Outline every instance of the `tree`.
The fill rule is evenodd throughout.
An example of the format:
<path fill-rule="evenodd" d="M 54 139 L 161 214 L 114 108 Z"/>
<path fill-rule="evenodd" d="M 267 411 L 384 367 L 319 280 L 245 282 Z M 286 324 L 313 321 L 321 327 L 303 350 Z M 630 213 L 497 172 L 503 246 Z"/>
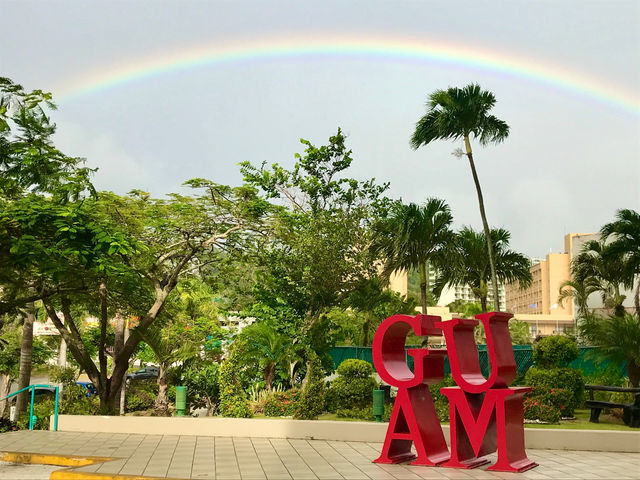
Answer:
<path fill-rule="evenodd" d="M 482 311 L 487 312 L 488 283 L 492 276 L 486 247 L 486 240 L 483 233 L 476 232 L 469 227 L 465 227 L 456 235 L 455 246 L 456 253 L 441 271 L 436 283 L 436 290 L 441 291 L 447 284 L 456 285 L 469 285 L 476 297 L 480 299 Z M 494 247 L 497 278 L 497 282 L 516 281 L 524 288 L 531 284 L 532 278 L 530 271 L 530 260 L 524 255 L 508 249 L 510 237 L 510 233 L 503 229 L 491 229 L 492 243 Z"/>
<path fill-rule="evenodd" d="M 158 393 L 156 397 L 154 408 L 157 415 L 166 416 L 168 412 L 169 400 L 167 394 L 168 385 L 167 378 L 168 370 L 171 365 L 177 362 L 182 362 L 198 356 L 198 347 L 195 343 L 184 337 L 184 326 L 172 324 L 162 326 L 157 324 L 143 332 L 137 329 L 135 331 L 151 349 L 159 366 L 159 373 L 157 379 L 158 389 Z"/>
<path fill-rule="evenodd" d="M 372 338 L 371 332 L 375 331 L 382 321 L 392 315 L 397 314 L 408 314 L 415 313 L 417 302 L 412 298 L 406 298 L 397 293 L 388 289 L 383 281 L 377 277 L 362 279 L 360 283 L 346 300 L 344 305 L 349 308 L 354 309 L 362 315 L 361 329 L 359 338 L 355 345 L 367 346 L 371 344 Z"/>
<path fill-rule="evenodd" d="M 361 181 L 344 177 L 344 172 L 352 163 L 351 151 L 346 147 L 344 134 L 338 129 L 337 134 L 330 137 L 328 145 L 317 147 L 306 140 L 300 141 L 306 147 L 304 154 L 296 154 L 296 162 L 292 170 L 288 170 L 277 164 L 268 167 L 264 164 L 258 167 L 246 162 L 242 164 L 241 170 L 247 183 L 260 189 L 267 198 L 276 200 L 265 222 L 267 227 L 256 248 L 255 257 L 258 262 L 254 292 L 255 304 L 247 309 L 247 313 L 258 318 L 277 316 L 274 327 L 287 336 L 301 354 L 310 350 L 315 351 L 323 363 L 328 361 L 328 329 L 326 313 L 332 308 L 341 305 L 362 279 L 376 276 L 375 260 L 369 248 L 371 241 L 371 224 L 376 217 L 385 213 L 388 202 L 382 195 L 389 185 L 376 185 L 373 180 Z"/>
<path fill-rule="evenodd" d="M 625 309 L 623 303 L 626 297 L 621 291 L 621 287 L 633 288 L 633 277 L 627 274 L 629 269 L 623 256 L 613 256 L 608 253 L 609 246 L 603 241 L 590 240 L 584 244 L 580 253 L 572 262 L 572 275 L 575 281 L 585 283 L 591 286 L 596 286 L 601 295 L 604 306 L 619 316 L 624 315 Z"/>
<path fill-rule="evenodd" d="M 494 309 L 499 311 L 498 278 L 494 249 L 485 211 L 483 197 L 473 158 L 470 140 L 472 135 L 482 146 L 492 143 L 498 143 L 504 141 L 509 133 L 509 126 L 503 121 L 488 113 L 496 103 L 495 96 L 491 92 L 482 90 L 478 84 L 471 84 L 461 88 L 450 87 L 446 90 L 437 90 L 430 95 L 427 105 L 428 111 L 417 123 L 411 142 L 414 150 L 435 140 L 454 140 L 463 139 L 477 193 L 487 248 L 491 276 L 494 293 Z"/>
<path fill-rule="evenodd" d="M 373 249 L 383 260 L 383 277 L 388 279 L 394 271 L 408 271 L 412 269 L 419 271 L 422 309 L 422 313 L 426 315 L 428 282 L 428 271 L 430 263 L 443 264 L 454 238 L 454 234 L 450 229 L 453 219 L 448 205 L 442 200 L 434 198 L 429 198 L 423 207 L 412 203 L 406 205 L 399 202 L 394 203 L 389 217 L 381 222 L 379 229 L 379 235 Z"/>
<path fill-rule="evenodd" d="M 35 307 L 33 302 L 29 302 L 23 311 L 24 313 L 20 353 L 18 384 L 18 390 L 23 389 L 29 386 L 31 377 L 33 345 L 33 331 L 35 319 Z M 18 395 L 16 405 L 16 414 L 20 415 L 26 410 L 27 400 L 27 392 Z"/>
<path fill-rule="evenodd" d="M 640 322 L 637 317 L 628 314 L 622 316 L 612 315 L 606 318 L 601 318 L 594 315 L 588 315 L 582 318 L 578 325 L 578 329 L 580 336 L 591 344 L 600 347 L 592 352 L 597 356 L 601 359 L 607 359 L 619 365 L 627 364 L 629 380 L 634 387 L 638 387 L 640 382 Z"/>
<path fill-rule="evenodd" d="M 590 314 L 590 311 L 588 305 L 588 299 L 590 295 L 599 291 L 601 287 L 600 282 L 594 278 L 588 278 L 580 281 L 576 280 L 566 280 L 560 285 L 558 301 L 560 305 L 564 304 L 565 300 L 573 299 L 577 307 L 577 312 L 579 317 L 583 318 Z"/>
<path fill-rule="evenodd" d="M 277 367 L 280 366 L 287 368 L 289 364 L 289 358 L 291 347 L 291 339 L 280 333 L 272 326 L 264 322 L 258 322 L 245 327 L 240 334 L 238 339 L 243 347 L 238 349 L 238 354 L 244 363 L 258 365 L 263 374 L 265 383 L 265 389 L 270 390 L 274 381 Z"/>
<path fill-rule="evenodd" d="M 634 210 L 628 209 L 622 209 L 617 212 L 616 216 L 616 220 L 603 226 L 600 232 L 604 240 L 610 239 L 614 240 L 608 244 L 604 259 L 614 258 L 622 261 L 625 266 L 623 274 L 625 279 L 625 283 L 632 285 L 635 279 L 637 282 L 634 295 L 634 303 L 636 311 L 636 315 L 640 318 L 640 279 L 637 278 L 640 276 L 640 214 Z"/>
<path fill-rule="evenodd" d="M 230 188 L 199 179 L 186 183 L 195 188 L 203 188 L 206 193 L 197 197 L 171 195 L 168 199 L 154 200 L 142 192 L 134 192 L 130 197 L 119 197 L 113 194 L 101 194 L 95 203 L 85 201 L 84 205 L 96 214 L 100 213 L 122 233 L 122 238 L 115 238 L 108 232 L 101 232 L 94 237 L 98 244 L 110 243 L 110 247 L 97 258 L 97 270 L 88 271 L 93 277 L 90 293 L 83 297 L 74 297 L 80 307 L 97 311 L 105 336 L 107 320 L 117 314 L 138 316 L 140 320 L 138 328 L 143 332 L 154 323 L 180 279 L 196 273 L 208 266 L 215 265 L 221 257 L 241 248 L 249 223 L 262 213 L 262 201 L 254 202 L 254 192 L 247 188 Z M 132 355 L 141 339 L 140 335 L 130 335 L 115 354 L 112 375 L 108 378 L 104 341 L 100 340 L 99 369 L 94 363 L 82 341 L 77 326 L 80 321 L 72 313 L 72 297 L 62 295 L 43 300 L 47 312 L 69 346 L 70 351 L 85 370 L 99 391 L 102 409 L 113 411 L 118 403 L 120 386 Z M 57 313 L 61 309 L 68 326 L 64 326 Z M 104 276 L 103 269 L 113 272 Z"/>

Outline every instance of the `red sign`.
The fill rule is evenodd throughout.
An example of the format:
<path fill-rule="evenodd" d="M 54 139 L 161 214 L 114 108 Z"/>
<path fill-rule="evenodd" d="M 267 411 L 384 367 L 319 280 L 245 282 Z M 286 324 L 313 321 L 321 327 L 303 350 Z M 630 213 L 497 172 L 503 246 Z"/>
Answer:
<path fill-rule="evenodd" d="M 524 445 L 523 397 L 530 387 L 509 387 L 516 374 L 516 365 L 508 325 L 511 314 L 499 312 L 476 315 L 485 328 L 491 371 L 488 380 L 481 372 L 474 330 L 479 321 L 471 319 L 454 319 L 442 322 L 439 316 L 421 315 L 395 315 L 386 319 L 377 330 L 373 342 L 373 358 L 376 369 L 382 380 L 398 389 L 381 455 L 374 463 L 397 463 L 413 459 L 412 464 L 460 468 L 472 468 L 488 463 L 486 455 L 497 451 L 497 462 L 487 469 L 497 471 L 522 472 L 538 465 L 526 457 Z M 444 362 L 447 355 L 456 387 L 441 388 L 441 393 L 450 400 L 450 438 L 451 452 L 449 452 L 428 386 L 440 382 L 444 377 Z M 447 349 L 410 349 L 406 352 L 414 359 L 413 373 L 406 362 L 405 351 L 406 336 L 411 330 L 418 336 L 445 336 Z M 415 447 L 417 455 L 411 452 L 412 443 Z"/>

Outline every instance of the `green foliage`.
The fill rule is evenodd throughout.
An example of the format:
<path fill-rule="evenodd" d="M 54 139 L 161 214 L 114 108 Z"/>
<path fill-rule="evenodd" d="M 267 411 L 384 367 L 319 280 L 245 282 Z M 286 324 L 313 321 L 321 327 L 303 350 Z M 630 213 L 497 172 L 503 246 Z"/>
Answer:
<path fill-rule="evenodd" d="M 532 367 L 527 372 L 525 376 L 525 383 L 538 391 L 543 392 L 564 389 L 572 394 L 571 399 L 564 404 L 566 408 L 564 416 L 572 416 L 575 409 L 581 406 L 584 399 L 584 388 L 585 382 L 581 371 L 573 368 L 550 368 Z"/>
<path fill-rule="evenodd" d="M 18 423 L 10 421 L 9 419 L 4 417 L 0 417 L 0 433 L 15 431 L 19 429 Z"/>
<path fill-rule="evenodd" d="M 371 243 L 370 225 L 378 215 L 383 213 L 389 201 L 382 196 L 388 185 L 379 186 L 372 180 L 363 182 L 343 176 L 352 162 L 351 152 L 346 146 L 344 136 L 340 130 L 330 138 L 328 145 L 317 147 L 305 140 L 300 140 L 305 146 L 305 154 L 297 154 L 294 167 L 288 170 L 277 164 L 268 167 L 264 164 L 258 167 L 245 162 L 241 168 L 245 181 L 263 191 L 268 198 L 281 198 L 282 202 L 270 210 L 266 233 L 256 251 L 259 267 L 256 271 L 256 284 L 253 293 L 258 305 L 247 313 L 253 316 L 256 310 L 276 318 L 279 331 L 284 334 L 302 351 L 313 350 L 321 357 L 335 344 L 335 339 L 331 334 L 332 326 L 325 315 L 331 308 L 340 306 L 363 279 L 375 277 L 377 273 L 374 259 L 368 247 Z"/>
<path fill-rule="evenodd" d="M 241 365 L 237 352 L 237 347 L 233 347 L 228 356 L 222 363 L 219 372 L 220 409 L 220 414 L 224 417 L 231 417 L 250 418 L 252 415 L 247 395 L 239 378 L 239 372 Z"/>
<path fill-rule="evenodd" d="M 158 384 L 153 380 L 137 380 L 129 383 L 125 396 L 125 407 L 127 412 L 144 411 L 153 409 L 158 392 Z"/>
<path fill-rule="evenodd" d="M 530 420 L 538 420 L 547 423 L 559 423 L 562 416 L 561 410 L 537 397 L 526 397 L 524 401 L 524 418 Z"/>
<path fill-rule="evenodd" d="M 599 346 L 588 354 L 600 360 L 607 360 L 620 367 L 626 362 L 630 381 L 634 387 L 638 387 L 640 382 L 640 322 L 637 316 L 626 314 L 621 317 L 613 315 L 606 318 L 602 318 L 591 315 L 581 319 L 578 325 L 578 329 L 582 338 L 592 345 Z"/>
<path fill-rule="evenodd" d="M 301 395 L 301 391 L 297 389 L 293 389 L 285 392 L 272 392 L 268 397 L 264 404 L 264 414 L 267 416 L 272 417 L 293 416 L 298 408 L 298 404 L 300 401 Z"/>
<path fill-rule="evenodd" d="M 486 309 L 488 291 L 491 280 L 491 271 L 487 248 L 487 241 L 484 233 L 475 231 L 469 227 L 465 227 L 456 235 L 455 244 L 455 251 L 449 255 L 449 260 L 444 264 L 436 281 L 435 291 L 439 294 L 446 285 L 469 285 L 475 295 L 481 302 L 483 309 Z M 491 241 L 493 245 L 497 276 L 498 282 L 505 282 L 518 281 L 521 286 L 525 287 L 529 285 L 532 279 L 530 271 L 530 261 L 528 257 L 512 250 L 508 249 L 511 235 L 507 230 L 500 228 L 490 230 Z"/>
<path fill-rule="evenodd" d="M 336 413 L 338 417 L 344 418 L 348 418 L 366 420 L 375 420 L 373 413 L 373 409 L 372 405 L 368 405 L 364 407 L 358 407 L 338 409 Z M 384 412 L 381 419 L 385 422 L 389 422 L 392 413 L 393 405 L 387 402 L 384 407 Z"/>
<path fill-rule="evenodd" d="M 179 376 L 175 379 L 176 385 L 187 387 L 187 392 L 188 408 L 207 408 L 210 413 L 219 403 L 220 392 L 219 381 L 220 364 L 197 359 L 186 363 L 179 371 Z M 173 389 L 175 392 L 175 384 Z"/>
<path fill-rule="evenodd" d="M 524 321 L 512 320 L 509 323 L 509 329 L 511 340 L 514 345 L 530 345 L 532 342 L 530 331 L 530 327 L 528 323 Z"/>
<path fill-rule="evenodd" d="M 315 419 L 325 411 L 325 400 L 326 392 L 324 380 L 324 372 L 320 361 L 316 354 L 311 351 L 307 364 L 309 369 L 306 378 L 306 384 L 298 401 L 295 410 L 294 416 L 298 419 Z"/>
<path fill-rule="evenodd" d="M 555 335 L 542 338 L 533 346 L 533 359 L 537 367 L 544 368 L 564 367 L 574 360 L 578 358 L 579 354 L 579 350 L 577 344 L 573 340 L 568 337 L 560 335 Z"/>
<path fill-rule="evenodd" d="M 354 359 L 347 359 L 339 365 L 337 370 L 338 376 L 332 383 L 330 388 L 331 394 L 331 402 L 335 402 L 335 408 L 339 410 L 342 409 L 363 408 L 372 403 L 373 391 L 378 386 L 372 375 L 374 370 L 369 363 L 362 360 Z"/>
<path fill-rule="evenodd" d="M 439 389 L 446 387 L 455 386 L 455 382 L 450 375 L 445 377 L 442 381 L 430 386 L 429 387 L 434 403 L 438 417 L 440 421 L 449 421 L 449 402 L 446 396 L 441 393 Z"/>
<path fill-rule="evenodd" d="M 61 383 L 66 386 L 75 385 L 76 380 L 78 376 L 78 373 L 76 369 L 72 367 L 68 367 L 52 366 L 49 370 L 49 378 L 52 383 Z"/>

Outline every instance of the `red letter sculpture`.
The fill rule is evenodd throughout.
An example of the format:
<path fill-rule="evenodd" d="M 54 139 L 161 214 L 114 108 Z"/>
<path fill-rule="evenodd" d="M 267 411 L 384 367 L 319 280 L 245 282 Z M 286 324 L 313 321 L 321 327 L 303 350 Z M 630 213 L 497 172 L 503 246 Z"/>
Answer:
<path fill-rule="evenodd" d="M 442 335 L 441 331 L 433 326 L 433 322 L 441 318 L 427 315 L 417 315 L 413 317 L 405 315 L 395 315 L 386 319 L 377 330 L 373 342 L 373 358 L 376 369 L 382 380 L 399 388 L 390 420 L 381 456 L 373 462 L 380 463 L 397 463 L 414 459 L 413 465 L 435 465 L 449 460 L 449 453 L 428 386 L 444 379 L 444 361 L 447 350 L 411 349 L 406 352 L 414 358 L 414 373 L 408 368 L 405 356 L 405 342 L 407 333 L 412 329 L 416 335 Z M 412 441 L 416 448 L 417 458 L 411 451 Z"/>
<path fill-rule="evenodd" d="M 516 374 L 516 365 L 508 325 L 511 314 L 500 312 L 492 312 L 475 316 L 482 322 L 485 329 L 491 372 L 487 380 L 481 372 L 474 332 L 478 320 L 458 319 L 441 322 L 439 317 L 426 315 L 409 316 L 395 315 L 385 320 L 376 331 L 373 343 L 373 359 L 377 371 L 383 381 L 399 387 L 381 455 L 375 463 L 397 463 L 412 459 L 411 444 L 415 445 L 417 456 L 413 464 L 463 468 L 473 468 L 489 462 L 483 456 L 497 451 L 497 462 L 488 470 L 520 472 L 536 467 L 536 463 L 527 458 L 524 446 L 523 395 L 532 389 L 528 387 L 508 388 Z M 440 389 L 449 400 L 451 455 L 449 455 L 428 386 L 444 379 L 444 360 L 448 350 L 452 377 L 458 386 Z M 416 335 L 445 335 L 447 350 L 410 349 L 406 352 L 414 358 L 414 373 L 408 368 L 405 357 L 405 336 L 412 329 Z"/>
<path fill-rule="evenodd" d="M 516 364 L 507 323 L 513 315 L 503 312 L 492 312 L 477 315 L 484 325 L 491 368 L 489 379 L 485 379 L 481 372 L 473 330 L 479 321 L 468 319 L 455 319 L 434 324 L 443 330 L 449 354 L 451 373 L 458 387 L 444 388 L 440 390 L 450 401 L 450 429 L 451 459 L 443 467 L 472 468 L 489 462 L 483 456 L 498 450 L 498 461 L 489 470 L 520 472 L 536 467 L 536 463 L 527 458 L 524 447 L 523 408 L 523 395 L 532 389 L 527 387 L 513 388 L 507 387 L 516 376 Z"/>

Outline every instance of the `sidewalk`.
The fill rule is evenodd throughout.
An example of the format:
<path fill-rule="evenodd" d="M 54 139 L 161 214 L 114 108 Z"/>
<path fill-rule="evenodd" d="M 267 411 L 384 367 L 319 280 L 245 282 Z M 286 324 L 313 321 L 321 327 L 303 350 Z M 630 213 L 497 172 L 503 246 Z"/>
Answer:
<path fill-rule="evenodd" d="M 380 465 L 371 463 L 380 453 L 381 443 L 348 442 L 290 439 L 244 438 L 90 433 L 38 431 L 18 431 L 0 435 L 0 452 L 40 454 L 40 461 L 47 455 L 75 457 L 102 457 L 99 463 L 73 467 L 61 467 L 51 478 L 123 478 L 135 476 L 188 479 L 327 479 L 377 479 L 381 480 L 408 479 L 605 479 L 640 479 L 640 454 L 624 453 L 545 450 L 529 450 L 529 457 L 541 465 L 523 474 L 488 472 L 481 467 L 473 470 L 463 470 L 403 465 Z M 105 457 L 115 460 L 104 461 Z"/>

